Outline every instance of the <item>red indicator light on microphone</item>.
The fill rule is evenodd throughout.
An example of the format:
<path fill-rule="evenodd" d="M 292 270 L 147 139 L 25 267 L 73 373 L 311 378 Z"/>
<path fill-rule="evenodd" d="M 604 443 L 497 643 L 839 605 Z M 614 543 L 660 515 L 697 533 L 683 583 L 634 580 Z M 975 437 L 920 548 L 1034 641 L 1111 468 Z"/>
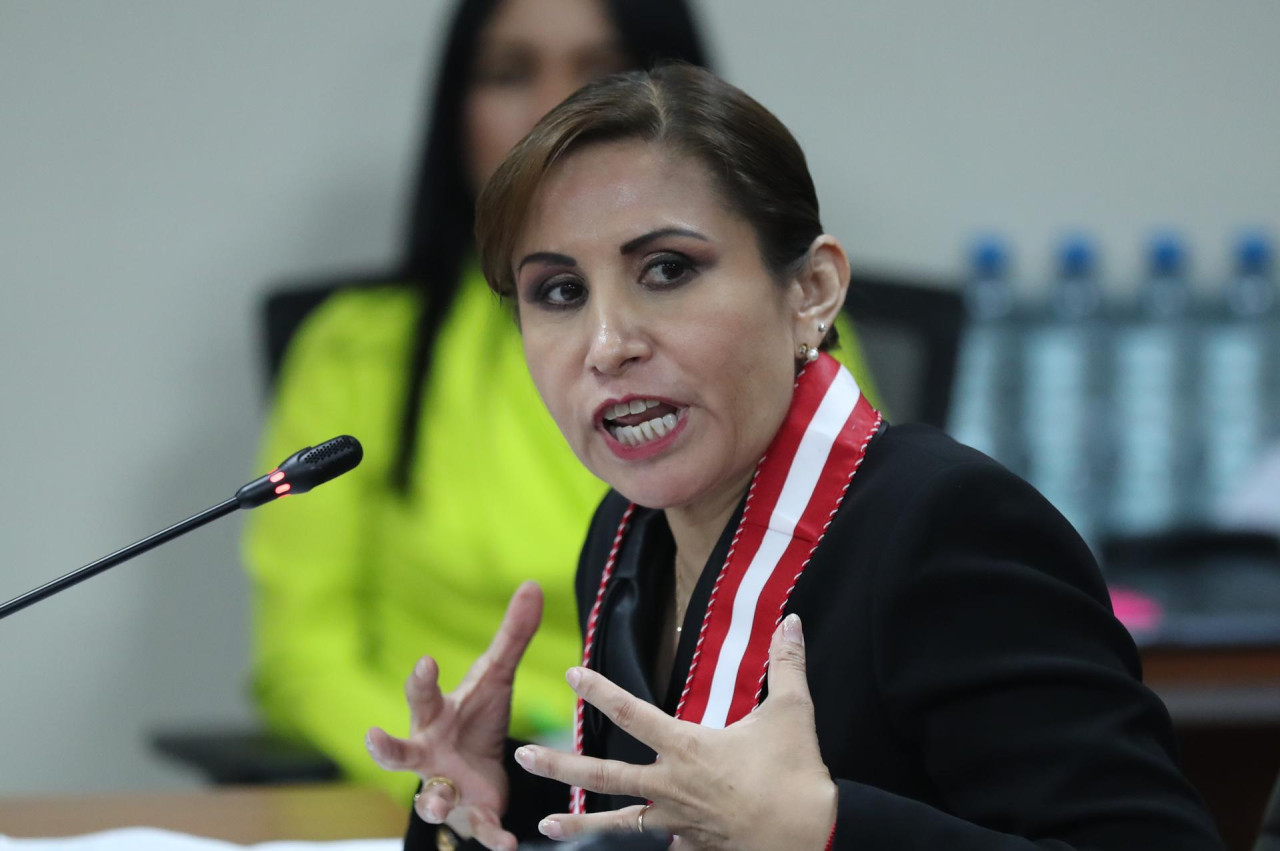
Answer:
<path fill-rule="evenodd" d="M 278 495 L 285 495 L 291 489 L 291 485 L 288 483 L 284 483 L 279 485 L 275 488 L 275 493 Z"/>
<path fill-rule="evenodd" d="M 269 477 L 269 481 L 273 483 L 279 482 L 285 478 L 285 472 L 277 470 L 272 473 Z"/>

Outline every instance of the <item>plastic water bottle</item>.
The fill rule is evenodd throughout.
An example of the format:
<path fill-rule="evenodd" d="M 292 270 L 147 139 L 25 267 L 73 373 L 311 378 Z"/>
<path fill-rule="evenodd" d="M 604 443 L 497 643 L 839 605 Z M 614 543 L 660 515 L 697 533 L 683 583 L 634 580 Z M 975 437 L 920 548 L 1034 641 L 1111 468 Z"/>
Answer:
<path fill-rule="evenodd" d="M 1260 461 L 1265 440 L 1275 430 L 1280 382 L 1280 327 L 1276 326 L 1280 310 L 1273 272 L 1271 243 L 1261 233 L 1244 234 L 1235 248 L 1234 267 L 1211 306 L 1202 349 L 1200 422 L 1204 461 L 1201 511 L 1209 518 L 1216 518 L 1225 498 L 1246 477 L 1251 465 Z"/>
<path fill-rule="evenodd" d="M 950 432 L 960 441 L 976 448 L 1016 470 L 1021 466 L 1017 441 L 1017 339 L 1014 325 L 1015 297 L 1009 278 L 1009 253 L 1002 239 L 987 236 L 975 243 L 970 260 L 970 273 L 963 290 L 968 320 L 962 339 L 952 409 Z"/>
<path fill-rule="evenodd" d="M 1181 240 L 1169 234 L 1156 237 L 1150 245 L 1146 278 L 1141 284 L 1135 307 L 1126 313 L 1116 336 L 1113 400 L 1117 432 L 1115 477 L 1111 517 L 1119 534 L 1147 534 L 1186 523 L 1198 484 L 1195 472 L 1198 467 L 1197 425 L 1195 421 L 1195 336 L 1192 321 L 1191 293 L 1186 274 L 1186 251 Z"/>
<path fill-rule="evenodd" d="M 1081 236 L 1066 239 L 1059 250 L 1057 271 L 1043 305 L 1029 323 L 1025 343 L 1024 428 L 1029 480 L 1065 515 L 1088 542 L 1096 544 L 1107 449 L 1106 338 L 1103 315 L 1103 291 L 1097 275 L 1097 252 L 1092 241 Z"/>

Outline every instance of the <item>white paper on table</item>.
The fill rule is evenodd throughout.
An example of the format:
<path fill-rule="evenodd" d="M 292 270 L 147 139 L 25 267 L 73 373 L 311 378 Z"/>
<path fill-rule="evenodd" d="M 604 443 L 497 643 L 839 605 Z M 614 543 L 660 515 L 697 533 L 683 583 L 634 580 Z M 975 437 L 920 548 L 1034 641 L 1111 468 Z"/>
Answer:
<path fill-rule="evenodd" d="M 0 834 L 0 851 L 233 851 L 241 851 L 246 847 L 261 851 L 395 851 L 402 847 L 403 839 L 377 839 L 330 841 L 274 841 L 245 846 L 225 841 L 151 828 L 124 828 L 73 837 L 53 838 L 7 838 Z"/>

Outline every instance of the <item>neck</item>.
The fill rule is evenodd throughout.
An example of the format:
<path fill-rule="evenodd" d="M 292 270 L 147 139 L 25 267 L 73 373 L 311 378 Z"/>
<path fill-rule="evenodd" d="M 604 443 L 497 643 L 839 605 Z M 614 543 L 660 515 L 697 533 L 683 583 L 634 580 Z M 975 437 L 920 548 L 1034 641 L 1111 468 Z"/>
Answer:
<path fill-rule="evenodd" d="M 664 512 L 676 546 L 676 571 L 683 580 L 682 587 L 692 588 L 713 550 L 722 532 L 748 488 L 756 470 L 752 466 L 744 479 L 735 486 L 723 488 L 716 494 L 686 505 L 667 508 Z"/>

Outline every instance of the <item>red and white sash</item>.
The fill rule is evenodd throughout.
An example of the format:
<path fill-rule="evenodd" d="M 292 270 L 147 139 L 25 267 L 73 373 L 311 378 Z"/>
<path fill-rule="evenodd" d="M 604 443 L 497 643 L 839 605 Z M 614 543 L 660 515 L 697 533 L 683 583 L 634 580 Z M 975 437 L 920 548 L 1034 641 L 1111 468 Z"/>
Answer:
<path fill-rule="evenodd" d="M 739 525 L 712 591 L 675 717 L 716 728 L 728 726 L 751 712 L 760 700 L 766 677 L 769 644 L 791 592 L 821 540 L 865 454 L 868 443 L 881 424 L 881 416 L 862 395 L 852 375 L 833 358 L 824 353 L 798 375 L 792 402 L 781 428 L 756 468 Z M 604 568 L 596 598 L 587 622 L 583 666 L 590 664 L 601 606 L 635 506 L 624 511 Z M 578 700 L 575 727 L 575 751 L 580 754 L 583 748 L 584 701 Z M 571 794 L 571 812 L 585 811 L 585 791 L 575 786 Z"/>

